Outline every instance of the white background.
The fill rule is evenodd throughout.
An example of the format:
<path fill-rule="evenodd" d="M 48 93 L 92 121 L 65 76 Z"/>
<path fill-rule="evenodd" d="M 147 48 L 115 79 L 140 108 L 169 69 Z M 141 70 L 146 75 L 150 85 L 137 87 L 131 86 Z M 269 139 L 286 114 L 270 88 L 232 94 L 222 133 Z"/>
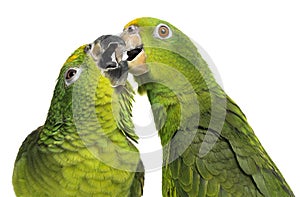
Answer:
<path fill-rule="evenodd" d="M 299 88 L 300 82 L 299 72 L 300 62 L 300 8 L 296 1 L 287 0 L 275 1 L 262 1 L 254 0 L 245 2 L 229 0 L 223 1 L 196 1 L 192 3 L 188 1 L 140 1 L 39 1 L 17 1 L 13 0 L 0 3 L 1 34 L 0 39 L 1 46 L 0 73 L 1 100 L 0 105 L 1 127 L 0 149 L 1 153 L 0 171 L 0 196 L 14 196 L 11 180 L 13 165 L 19 147 L 26 136 L 44 122 L 50 102 L 56 79 L 61 66 L 69 55 L 80 45 L 91 42 L 102 34 L 117 33 L 121 32 L 124 24 L 137 17 L 150 16 L 164 19 L 172 23 L 200 44 L 210 55 L 218 69 L 222 79 L 225 90 L 242 108 L 259 139 L 284 176 L 296 195 L 300 195 L 299 182 L 300 174 L 299 170 L 300 130 L 299 124 L 300 100 Z M 160 171 L 146 173 L 144 196 L 160 196 Z M 141 109 L 140 101 L 135 109 Z M 152 144 L 145 145 L 151 150 Z M 150 116 L 146 113 L 145 118 Z"/>

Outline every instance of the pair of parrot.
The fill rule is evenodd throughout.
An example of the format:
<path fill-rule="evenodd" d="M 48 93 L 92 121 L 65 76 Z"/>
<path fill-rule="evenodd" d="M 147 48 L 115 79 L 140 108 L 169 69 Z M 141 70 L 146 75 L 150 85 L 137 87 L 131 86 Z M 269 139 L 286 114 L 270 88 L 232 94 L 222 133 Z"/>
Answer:
<path fill-rule="evenodd" d="M 149 17 L 135 19 L 127 24 L 120 36 L 105 35 L 99 38 L 91 44 L 81 46 L 68 58 L 61 70 L 45 124 L 34 131 L 25 139 L 16 158 L 13 175 L 14 190 L 17 196 L 143 196 L 144 168 L 138 151 L 132 142 L 138 140 L 131 119 L 131 111 L 134 91 L 126 80 L 128 72 L 133 74 L 139 85 L 138 93 L 146 93 L 151 104 L 155 123 L 160 136 L 163 149 L 162 180 L 162 195 L 171 197 L 198 196 L 261 196 L 272 197 L 295 196 L 275 165 L 262 146 L 249 125 L 242 111 L 217 83 L 209 67 L 191 40 L 178 29 L 166 21 Z"/>

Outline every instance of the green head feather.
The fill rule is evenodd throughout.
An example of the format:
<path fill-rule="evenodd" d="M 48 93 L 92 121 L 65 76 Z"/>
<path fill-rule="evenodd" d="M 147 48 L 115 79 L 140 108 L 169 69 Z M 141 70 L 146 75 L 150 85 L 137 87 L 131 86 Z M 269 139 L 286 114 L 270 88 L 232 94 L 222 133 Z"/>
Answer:
<path fill-rule="evenodd" d="M 136 19 L 128 23 L 125 27 L 126 30 L 130 26 L 137 26 L 145 52 L 147 57 L 146 62 L 148 64 L 163 64 L 172 67 L 190 78 L 194 77 L 199 78 L 203 78 L 203 80 L 208 80 L 207 82 L 203 81 L 203 88 L 210 83 L 214 78 L 207 64 L 201 56 L 197 48 L 190 38 L 173 25 L 165 21 L 155 18 L 145 17 Z M 159 36 L 160 26 L 166 26 L 168 30 L 169 37 L 163 38 Z M 198 83 L 202 80 L 197 79 Z M 155 67 L 154 65 L 150 67 Z"/>

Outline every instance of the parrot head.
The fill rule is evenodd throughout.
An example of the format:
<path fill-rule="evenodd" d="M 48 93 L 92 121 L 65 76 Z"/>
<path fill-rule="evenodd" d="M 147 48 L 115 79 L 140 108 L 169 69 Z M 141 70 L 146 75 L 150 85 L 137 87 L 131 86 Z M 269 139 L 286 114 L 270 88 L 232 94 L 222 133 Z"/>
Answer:
<path fill-rule="evenodd" d="M 101 71 L 103 75 L 109 79 L 113 87 L 121 85 L 125 85 L 126 81 L 128 67 L 127 62 L 122 60 L 123 51 L 125 47 L 125 43 L 120 37 L 111 35 L 103 35 L 90 44 L 84 45 L 80 47 L 69 57 L 61 70 L 60 74 L 59 79 L 64 78 L 64 82 L 66 87 L 70 86 L 78 80 L 78 79 L 83 78 L 84 81 L 88 81 L 92 80 L 88 78 L 87 70 L 96 69 L 98 68 Z"/>
<path fill-rule="evenodd" d="M 143 18 L 139 18 L 132 21 L 125 25 L 123 32 L 121 35 L 126 44 L 127 58 L 129 66 L 130 72 L 137 76 L 149 71 L 149 63 L 159 63 L 167 65 L 183 71 L 192 70 L 194 66 L 199 61 L 198 56 L 200 55 L 197 48 L 187 35 L 181 32 L 178 28 L 167 22 L 156 18 L 145 17 Z M 184 64 L 183 68 L 179 67 Z M 192 63 L 193 66 L 189 67 Z"/>
<path fill-rule="evenodd" d="M 86 132 L 98 131 L 103 134 L 111 133 L 116 129 L 120 129 L 124 137 L 137 141 L 138 137 L 134 132 L 131 117 L 131 104 L 133 97 L 133 91 L 128 83 L 126 83 L 126 77 L 121 76 L 127 76 L 128 65 L 126 61 L 122 62 L 122 49 L 126 45 L 121 38 L 116 36 L 106 35 L 98 38 L 92 43 L 84 45 L 75 50 L 66 61 L 62 67 L 57 81 L 44 127 L 45 128 L 41 134 L 39 143 L 45 145 L 45 149 L 49 149 L 49 144 L 53 147 L 53 151 L 60 150 L 57 144 L 57 139 L 52 137 L 56 133 L 52 130 L 59 128 L 63 125 L 68 127 L 66 135 L 69 132 L 76 136 L 80 135 L 82 140 L 86 145 L 94 143 L 95 139 L 100 139 Z M 64 138 L 60 139 L 64 142 Z"/>
<path fill-rule="evenodd" d="M 190 38 L 173 25 L 165 21 L 155 18 L 146 17 L 133 20 L 126 25 L 125 26 L 121 35 L 120 35 L 126 44 L 125 49 L 127 52 L 127 60 L 129 72 L 133 74 L 140 86 L 138 91 L 141 93 L 145 92 L 145 88 L 150 86 L 146 84 L 145 79 L 172 86 L 176 86 L 176 91 L 180 91 L 180 85 L 184 90 L 188 82 L 195 89 L 203 89 L 207 90 L 217 85 L 215 79 L 208 65 L 199 52 L 198 48 Z M 162 90 L 166 88 L 154 88 Z"/>
<path fill-rule="evenodd" d="M 47 123 L 51 124 L 57 122 L 61 122 L 57 119 L 65 118 L 72 119 L 77 116 L 73 113 L 77 113 L 78 117 L 82 116 L 83 113 L 94 113 L 92 105 L 97 105 L 97 100 L 99 100 L 103 103 L 113 103 L 112 99 L 114 94 L 114 87 L 117 89 L 126 85 L 126 77 L 121 76 L 127 76 L 128 65 L 126 61 L 116 61 L 122 58 L 122 54 L 121 50 L 125 47 L 124 41 L 116 36 L 106 35 L 98 38 L 93 43 L 84 45 L 75 50 L 67 60 L 61 69 L 55 89 L 50 109 L 48 113 Z M 92 111 L 87 112 L 88 109 Z M 100 100 L 105 99 L 105 101 Z"/>

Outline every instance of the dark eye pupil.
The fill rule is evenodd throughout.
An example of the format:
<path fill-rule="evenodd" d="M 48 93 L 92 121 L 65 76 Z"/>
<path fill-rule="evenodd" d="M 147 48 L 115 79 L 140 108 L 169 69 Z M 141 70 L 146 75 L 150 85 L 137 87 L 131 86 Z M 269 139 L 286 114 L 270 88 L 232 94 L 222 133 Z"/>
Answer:
<path fill-rule="evenodd" d="M 75 74 L 78 72 L 74 69 L 70 69 L 67 73 L 66 78 L 68 80 L 75 76 Z"/>
<path fill-rule="evenodd" d="M 163 37 L 161 38 L 165 38 L 169 35 L 169 31 L 168 27 L 164 26 L 160 26 L 162 27 L 159 27 L 159 36 Z"/>

